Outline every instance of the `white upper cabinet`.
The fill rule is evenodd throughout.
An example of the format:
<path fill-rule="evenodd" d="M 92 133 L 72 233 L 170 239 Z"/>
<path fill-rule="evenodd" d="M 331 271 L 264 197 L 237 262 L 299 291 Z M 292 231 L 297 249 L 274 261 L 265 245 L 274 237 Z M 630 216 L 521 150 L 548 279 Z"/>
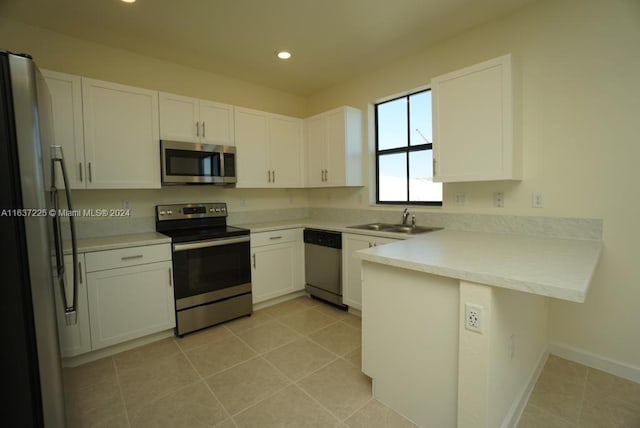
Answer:
<path fill-rule="evenodd" d="M 150 90 L 84 78 L 82 78 L 83 110 L 85 145 L 86 174 L 88 179 L 87 188 L 160 188 L 160 177 L 158 105 L 158 92 Z"/>
<path fill-rule="evenodd" d="M 67 173 L 71 188 L 85 188 L 86 179 L 85 166 L 84 141 L 82 111 L 82 90 L 81 77 L 73 75 L 46 70 L 41 70 L 50 92 L 52 104 L 52 111 L 54 126 L 54 138 L 56 144 L 62 146 Z M 55 183 L 63 183 L 62 177 L 58 177 Z"/>
<path fill-rule="evenodd" d="M 306 130 L 307 176 L 307 187 L 363 186 L 362 171 L 362 118 L 361 111 L 352 107 L 345 106 L 305 119 Z"/>
<path fill-rule="evenodd" d="M 445 182 L 487 181 L 496 180 L 521 180 L 521 159 L 520 142 L 514 131 L 514 109 L 511 54 L 491 60 L 433 78 L 431 84 L 433 103 L 433 121 L 434 181 Z"/>
<path fill-rule="evenodd" d="M 251 109 L 236 107 L 234 112 L 238 179 L 236 187 L 253 188 L 263 188 L 267 187 L 282 188 L 303 187 L 302 155 L 303 151 L 303 119 L 273 114 Z"/>
<path fill-rule="evenodd" d="M 161 92 L 159 96 L 160 120 L 160 138 L 164 140 L 194 142 L 222 145 L 234 145 L 234 129 L 233 106 L 189 97 Z"/>

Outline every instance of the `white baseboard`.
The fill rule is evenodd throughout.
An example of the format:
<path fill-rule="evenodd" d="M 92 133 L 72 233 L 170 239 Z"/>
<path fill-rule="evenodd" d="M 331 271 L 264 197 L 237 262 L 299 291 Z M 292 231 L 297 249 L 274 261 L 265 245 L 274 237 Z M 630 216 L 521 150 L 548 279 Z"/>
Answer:
<path fill-rule="evenodd" d="M 174 329 L 170 329 L 164 331 L 128 341 L 105 348 L 83 354 L 78 356 L 65 358 L 62 359 L 62 367 L 75 367 L 81 365 L 114 355 L 124 351 L 136 348 L 167 338 L 174 336 Z"/>
<path fill-rule="evenodd" d="M 264 301 L 257 303 L 252 306 L 254 311 L 266 308 L 298 297 L 307 295 L 306 290 L 300 290 L 281 296 L 277 297 Z"/>
<path fill-rule="evenodd" d="M 577 348 L 572 347 L 568 345 L 553 342 L 548 344 L 548 351 L 552 354 L 608 373 L 640 384 L 640 367 L 624 363 L 605 357 Z"/>
<path fill-rule="evenodd" d="M 520 392 L 515 398 L 509 410 L 505 416 L 501 425 L 501 428 L 515 428 L 519 422 L 523 412 L 527 405 L 528 401 L 547 360 L 549 354 L 548 345 L 540 355 L 536 366 L 530 376 L 528 381 Z"/>
<path fill-rule="evenodd" d="M 634 366 L 607 358 L 581 349 L 558 343 L 552 342 L 547 345 L 538 362 L 538 363 L 529 380 L 521 392 L 514 400 L 512 405 L 504 419 L 501 428 L 511 428 L 516 427 L 526 406 L 532 392 L 543 369 L 549 354 L 582 364 L 640 384 L 640 367 Z"/>

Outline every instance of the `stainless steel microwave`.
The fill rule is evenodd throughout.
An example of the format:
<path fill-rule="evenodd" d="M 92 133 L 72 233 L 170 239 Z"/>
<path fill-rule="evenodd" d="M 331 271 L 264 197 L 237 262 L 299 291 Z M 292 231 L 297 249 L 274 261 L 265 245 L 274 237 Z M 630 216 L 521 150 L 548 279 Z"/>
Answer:
<path fill-rule="evenodd" d="M 236 167 L 236 149 L 232 146 L 227 146 L 162 140 L 161 145 L 161 168 L 163 185 L 188 184 L 204 184 L 233 185 L 237 182 Z"/>

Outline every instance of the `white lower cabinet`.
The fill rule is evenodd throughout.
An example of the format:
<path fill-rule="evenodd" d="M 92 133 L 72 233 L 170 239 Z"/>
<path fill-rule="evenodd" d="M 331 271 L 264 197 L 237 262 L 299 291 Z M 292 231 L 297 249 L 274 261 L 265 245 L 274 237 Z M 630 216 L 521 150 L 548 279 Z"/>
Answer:
<path fill-rule="evenodd" d="M 76 309 L 77 317 L 77 323 L 72 325 L 67 325 L 65 317 L 65 306 L 62 295 L 61 290 L 57 281 L 54 284 L 54 289 L 59 342 L 61 355 L 64 358 L 71 357 L 91 351 L 91 342 L 89 320 L 89 312 L 87 298 L 87 288 L 84 258 L 84 254 L 78 254 L 78 274 L 77 305 Z M 64 256 L 65 274 L 65 288 L 70 299 L 73 294 L 73 259 L 71 255 Z"/>
<path fill-rule="evenodd" d="M 169 329 L 175 327 L 175 319 L 171 255 L 170 244 L 146 246 L 86 253 L 88 308 L 89 308 L 92 351 L 103 348 L 122 342 Z"/>
<path fill-rule="evenodd" d="M 290 293 L 304 288 L 303 268 L 303 252 L 302 229 L 288 229 L 282 230 L 255 233 L 251 234 L 252 291 L 254 304 Z"/>
<path fill-rule="evenodd" d="M 358 310 L 362 310 L 362 295 L 361 272 L 361 260 L 355 255 L 356 251 L 392 242 L 398 241 L 398 239 L 387 238 L 355 234 L 342 233 L 342 261 L 343 303 Z"/>

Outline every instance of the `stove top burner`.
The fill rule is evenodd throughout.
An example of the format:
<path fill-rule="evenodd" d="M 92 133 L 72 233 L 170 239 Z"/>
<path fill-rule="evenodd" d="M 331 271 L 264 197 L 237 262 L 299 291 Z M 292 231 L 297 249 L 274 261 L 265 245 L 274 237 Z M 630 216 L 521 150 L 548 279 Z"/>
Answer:
<path fill-rule="evenodd" d="M 247 235 L 251 232 L 247 229 L 229 226 L 201 229 L 186 229 L 162 231 L 162 233 L 172 238 L 172 242 L 179 243 L 205 240 L 230 237 L 235 236 Z"/>
<path fill-rule="evenodd" d="M 225 203 L 192 203 L 190 204 L 182 204 L 160 205 L 156 206 L 156 231 L 171 237 L 174 243 L 198 241 L 244 235 L 248 235 L 250 230 L 226 225 L 227 210 Z"/>

